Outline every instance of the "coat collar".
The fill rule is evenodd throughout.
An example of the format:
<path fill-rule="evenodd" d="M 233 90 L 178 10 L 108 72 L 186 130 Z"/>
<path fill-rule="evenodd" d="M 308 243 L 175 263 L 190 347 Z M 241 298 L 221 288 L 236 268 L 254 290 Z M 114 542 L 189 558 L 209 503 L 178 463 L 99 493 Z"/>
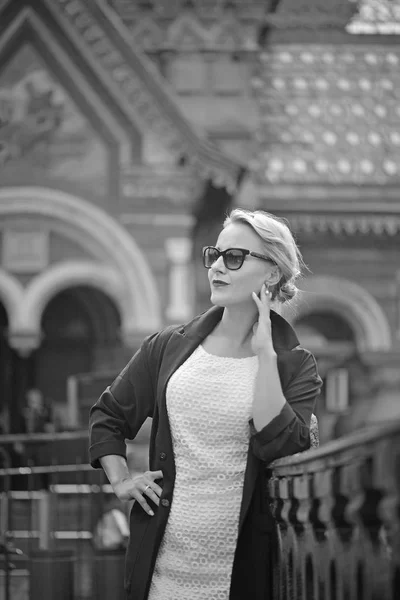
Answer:
<path fill-rule="evenodd" d="M 196 317 L 184 326 L 182 331 L 183 335 L 194 340 L 201 340 L 206 338 L 213 330 L 221 319 L 224 309 L 223 307 L 214 306 Z M 271 309 L 272 338 L 274 347 L 276 351 L 287 351 L 291 350 L 299 345 L 299 341 L 295 332 L 291 325 L 281 316 Z"/>

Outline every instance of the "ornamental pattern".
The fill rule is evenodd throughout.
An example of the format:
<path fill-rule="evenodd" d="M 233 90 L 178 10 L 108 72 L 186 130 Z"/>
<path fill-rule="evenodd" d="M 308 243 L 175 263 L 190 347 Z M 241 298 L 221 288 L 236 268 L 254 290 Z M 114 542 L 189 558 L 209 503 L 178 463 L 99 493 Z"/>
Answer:
<path fill-rule="evenodd" d="M 182 15 L 168 24 L 145 15 L 133 20 L 124 20 L 131 34 L 131 38 L 143 49 L 147 51 L 158 50 L 203 50 L 226 51 L 242 50 L 246 51 L 257 50 L 258 21 L 244 24 L 238 19 L 232 16 L 226 16 L 210 26 L 193 15 Z"/>
<path fill-rule="evenodd" d="M 400 52 L 395 46 L 347 46 L 335 47 L 311 45 L 295 46 L 281 46 L 260 55 L 258 76 L 254 78 L 252 84 L 259 103 L 262 124 L 258 135 L 259 148 L 258 154 L 252 165 L 260 178 L 272 183 L 319 182 L 362 184 L 397 184 L 400 179 L 400 76 L 399 72 Z"/>
<path fill-rule="evenodd" d="M 371 34 L 396 35 L 400 34 L 400 0 L 358 0 L 358 12 L 351 20 L 346 29 L 349 33 L 356 34 Z"/>
<path fill-rule="evenodd" d="M 128 199 L 139 198 L 149 200 L 159 199 L 162 198 L 168 200 L 172 205 L 181 206 L 187 206 L 190 201 L 195 201 L 200 195 L 204 185 L 202 181 L 194 177 L 188 169 L 184 170 L 178 168 L 165 170 L 165 166 L 160 173 L 154 165 L 151 169 L 136 167 L 123 170 L 121 186 L 123 196 Z"/>
<path fill-rule="evenodd" d="M 358 234 L 365 235 L 381 235 L 396 236 L 400 231 L 400 216 L 394 215 L 383 216 L 381 215 L 322 215 L 308 214 L 306 215 L 295 215 L 289 217 L 290 225 L 293 231 L 311 234 L 314 233 L 331 233 L 335 235 L 343 234 L 352 235 Z"/>
<path fill-rule="evenodd" d="M 125 58 L 107 34 L 104 28 L 99 25 L 97 20 L 89 10 L 86 3 L 81 0 L 56 0 L 58 6 L 67 22 L 78 35 L 85 48 L 85 54 L 93 57 L 97 63 L 103 67 L 104 71 L 111 79 L 112 83 L 122 94 L 131 105 L 139 117 L 145 123 L 151 123 L 151 129 L 168 139 L 170 147 L 178 153 L 182 146 L 182 141 L 176 134 L 176 129 L 166 121 L 139 77 L 137 71 L 128 64 Z M 49 6 L 55 2 L 48 2 Z"/>
<path fill-rule="evenodd" d="M 252 51 L 257 50 L 257 39 L 260 22 L 264 17 L 267 9 L 266 2 L 246 0 L 227 3 L 221 0 L 195 0 L 189 4 L 179 0 L 157 0 L 145 3 L 129 2 L 122 0 L 109 0 L 109 4 L 114 8 L 130 31 L 132 38 L 139 46 L 148 51 L 159 49 L 183 51 L 187 50 L 242 51 Z"/>
<path fill-rule="evenodd" d="M 183 51 L 188 50 L 196 50 L 233 51 L 238 50 L 251 51 L 257 50 L 257 39 L 259 23 L 256 21 L 244 24 L 236 17 L 232 15 L 226 15 L 211 25 L 202 21 L 194 15 L 184 15 L 178 17 L 166 25 L 156 19 L 148 17 L 139 18 L 127 24 L 133 39 L 144 49 L 148 51 L 158 49 Z"/>
<path fill-rule="evenodd" d="M 293 29 L 338 28 L 342 30 L 352 17 L 356 9 L 355 3 L 351 0 L 280 0 L 276 12 L 266 15 L 266 21 L 278 29 Z"/>
<path fill-rule="evenodd" d="M 108 0 L 110 4 L 134 33 L 144 19 L 153 23 L 147 31 L 154 46 L 161 43 L 165 47 L 181 48 L 182 40 L 174 38 L 174 30 L 181 21 L 190 19 L 193 25 L 186 30 L 186 35 L 196 33 L 193 37 L 199 48 L 226 49 L 226 39 L 228 30 L 230 41 L 236 43 L 236 48 L 254 49 L 260 25 L 264 22 L 269 22 L 278 28 L 298 28 L 335 27 L 344 29 L 356 10 L 356 4 L 350 0 L 281 0 L 277 9 L 273 14 L 269 12 L 273 0 L 193 0 L 189 2 L 182 0 L 154 0 L 143 3 L 127 0 Z"/>
<path fill-rule="evenodd" d="M 257 19 L 266 12 L 268 4 L 267 0 L 231 0 L 228 2 L 225 0 L 192 0 L 189 2 L 186 0 L 149 0 L 146 2 L 138 2 L 134 0 L 108 0 L 109 5 L 113 7 L 121 16 L 124 19 L 140 18 L 145 14 L 150 14 L 159 19 L 174 19 L 183 13 L 191 13 L 204 20 L 218 20 L 229 11 L 235 14 L 238 18 L 246 20 L 251 19 Z"/>
<path fill-rule="evenodd" d="M 221 153 L 216 148 L 199 138 L 182 116 L 168 90 L 167 83 L 145 55 L 141 54 L 127 34 L 127 30 L 111 11 L 103 12 L 106 7 L 96 3 L 88 3 L 81 0 L 44 0 L 49 10 L 53 11 L 54 17 L 62 19 L 62 24 L 83 52 L 109 89 L 117 98 L 125 110 L 139 126 L 159 136 L 177 161 L 183 154 L 195 168 L 198 176 L 212 179 L 216 185 L 224 185 L 234 191 L 240 166 Z"/>

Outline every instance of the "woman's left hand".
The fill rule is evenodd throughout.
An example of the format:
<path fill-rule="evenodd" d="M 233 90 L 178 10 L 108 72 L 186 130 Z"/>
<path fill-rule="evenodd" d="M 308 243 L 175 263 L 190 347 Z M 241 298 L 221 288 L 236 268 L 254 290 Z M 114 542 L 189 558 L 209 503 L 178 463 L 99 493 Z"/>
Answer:
<path fill-rule="evenodd" d="M 270 316 L 271 294 L 266 284 L 263 284 L 261 291 L 261 300 L 254 291 L 252 294 L 253 299 L 257 306 L 259 313 L 259 318 L 257 323 L 253 327 L 253 335 L 251 345 L 253 352 L 258 355 L 275 356 L 276 354 L 273 346 L 272 337 L 272 328 Z"/>

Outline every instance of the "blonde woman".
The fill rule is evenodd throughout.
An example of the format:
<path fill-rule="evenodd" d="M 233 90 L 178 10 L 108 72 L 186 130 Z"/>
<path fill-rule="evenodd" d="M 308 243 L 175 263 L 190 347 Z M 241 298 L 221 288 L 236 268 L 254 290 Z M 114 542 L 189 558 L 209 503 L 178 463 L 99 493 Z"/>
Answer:
<path fill-rule="evenodd" d="M 286 302 L 294 297 L 302 260 L 292 234 L 284 222 L 266 212 L 235 209 L 226 219 L 216 244 L 203 249 L 204 265 L 208 270 L 212 307 L 186 325 L 169 327 L 147 338 L 130 362 L 92 408 L 90 420 L 91 462 L 94 467 L 103 467 L 118 498 L 124 501 L 134 499 L 130 520 L 130 540 L 126 560 L 126 591 L 129 600 L 267 600 L 272 597 L 269 569 L 275 537 L 275 527 L 266 496 L 266 465 L 278 458 L 310 448 L 310 421 L 321 384 L 314 357 L 300 346 L 292 327 L 271 308 L 271 301 Z M 133 439 L 148 416 L 153 418 L 150 445 L 150 470 L 133 478 L 127 470 L 125 438 Z"/>

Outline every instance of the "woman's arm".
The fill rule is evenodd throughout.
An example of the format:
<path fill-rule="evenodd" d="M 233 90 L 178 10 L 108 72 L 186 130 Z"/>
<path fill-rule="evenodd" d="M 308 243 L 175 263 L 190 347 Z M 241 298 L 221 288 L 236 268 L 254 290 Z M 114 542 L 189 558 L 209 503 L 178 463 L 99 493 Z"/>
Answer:
<path fill-rule="evenodd" d="M 272 391 L 276 385 L 276 381 L 271 385 L 261 376 L 259 381 L 267 384 L 263 391 L 260 385 L 258 402 L 266 407 L 271 403 L 275 411 L 274 415 L 272 409 L 266 408 L 264 413 L 265 425 L 259 430 L 251 420 L 251 446 L 257 457 L 268 463 L 281 457 L 286 456 L 308 449 L 310 445 L 310 424 L 316 401 L 322 385 L 322 381 L 318 374 L 315 358 L 311 353 L 303 349 L 291 350 L 291 354 L 300 358 L 300 366 L 286 389 L 283 397 L 284 401 L 278 413 L 278 406 L 283 401 L 280 395 L 277 402 L 272 396 Z M 272 414 L 271 421 L 265 420 Z"/>
<path fill-rule="evenodd" d="M 94 468 L 100 468 L 101 464 L 99 459 L 108 455 L 117 455 L 126 460 L 126 446 L 125 439 L 133 439 L 146 419 L 153 414 L 155 398 L 152 379 L 147 359 L 148 342 L 150 338 L 146 338 L 141 347 L 117 378 L 103 393 L 91 409 L 89 421 L 89 430 L 90 446 L 89 450 L 90 462 Z"/>
<path fill-rule="evenodd" d="M 286 402 L 282 389 L 277 364 L 277 357 L 276 352 L 272 353 L 263 352 L 258 354 L 259 365 L 255 383 L 253 401 L 253 421 L 255 429 L 258 431 L 262 430 L 274 418 L 278 416 Z M 266 390 L 268 390 L 268 400 L 266 403 Z"/>
<path fill-rule="evenodd" d="M 101 465 L 104 470 L 109 481 L 114 490 L 114 492 L 118 484 L 125 480 L 130 478 L 130 474 L 128 469 L 127 462 L 125 458 L 119 455 L 108 455 L 100 458 L 99 460 Z"/>
<path fill-rule="evenodd" d="M 319 395 L 322 382 L 318 374 L 314 356 L 306 350 L 299 348 L 289 351 L 285 358 L 296 369 L 294 374 L 290 379 L 289 384 L 283 391 L 278 368 L 278 360 L 283 360 L 283 354 L 278 358 L 273 345 L 270 312 L 271 294 L 264 284 L 260 298 L 253 292 L 253 298 L 259 310 L 259 317 L 252 340 L 252 349 L 258 355 L 259 367 L 254 389 L 253 408 L 253 418 L 250 422 L 252 448 L 257 457 L 268 463 L 280 457 L 296 453 L 310 447 L 310 423 L 317 396 Z"/>

